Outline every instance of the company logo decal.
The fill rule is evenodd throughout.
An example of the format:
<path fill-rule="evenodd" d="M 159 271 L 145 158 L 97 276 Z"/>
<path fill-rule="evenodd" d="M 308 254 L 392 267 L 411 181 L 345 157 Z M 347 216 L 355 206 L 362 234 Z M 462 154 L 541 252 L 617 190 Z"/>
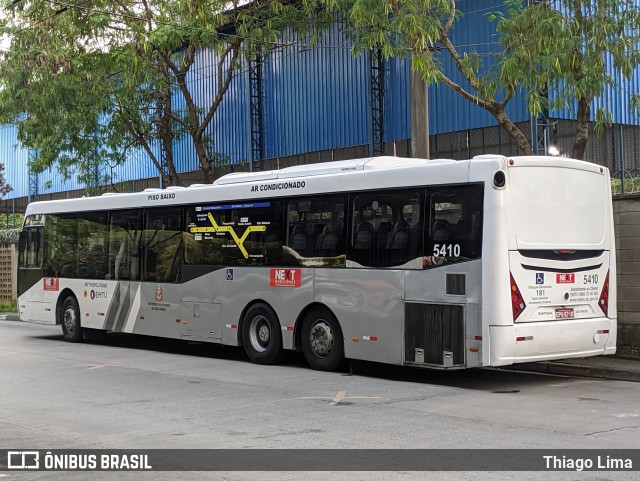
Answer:
<path fill-rule="evenodd" d="M 296 288 L 301 286 L 301 269 L 270 269 L 270 287 L 291 287 Z"/>
<path fill-rule="evenodd" d="M 575 274 L 573 273 L 569 273 L 565 274 L 556 274 L 556 283 L 559 284 L 573 284 L 575 281 Z"/>
<path fill-rule="evenodd" d="M 59 279 L 57 278 L 46 278 L 46 276 L 43 280 L 43 287 L 45 291 L 59 291 Z"/>
<path fill-rule="evenodd" d="M 40 465 L 39 459 L 40 455 L 39 451 L 7 451 L 7 469 L 39 469 Z"/>
<path fill-rule="evenodd" d="M 107 299 L 108 297 L 107 287 L 108 287 L 106 283 L 89 281 L 91 282 L 85 282 L 84 286 L 86 288 L 83 292 L 83 297 L 85 298 L 89 297 L 91 300 L 100 299 Z"/>

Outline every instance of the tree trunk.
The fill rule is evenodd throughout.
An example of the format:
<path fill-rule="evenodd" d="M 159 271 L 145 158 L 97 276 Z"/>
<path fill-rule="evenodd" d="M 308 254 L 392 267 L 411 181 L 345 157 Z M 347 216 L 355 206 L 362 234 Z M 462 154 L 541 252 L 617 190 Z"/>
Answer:
<path fill-rule="evenodd" d="M 589 137 L 589 127 L 591 108 L 591 103 L 592 97 L 588 95 L 579 99 L 578 104 L 576 135 L 572 151 L 572 156 L 574 159 L 583 160 L 585 153 L 587 144 Z"/>
<path fill-rule="evenodd" d="M 167 85 L 158 106 L 158 110 L 160 118 L 158 135 L 162 143 L 164 155 L 164 164 L 168 172 L 168 176 L 170 180 L 166 185 L 178 186 L 182 186 L 182 182 L 174 164 L 172 147 L 175 134 L 172 124 L 173 120 L 173 114 L 171 102 L 172 96 L 168 71 L 164 67 L 163 72 L 167 81 Z"/>
<path fill-rule="evenodd" d="M 204 145 L 201 136 L 197 137 L 192 137 L 193 139 L 197 157 L 199 158 L 200 167 L 204 174 L 204 182 L 208 184 L 213 183 L 214 179 L 214 173 Z"/>
<path fill-rule="evenodd" d="M 182 182 L 180 177 L 176 169 L 173 161 L 172 148 L 172 136 L 168 137 L 163 137 L 162 140 L 164 153 L 165 157 L 164 159 L 166 167 L 168 171 L 168 177 L 171 181 L 167 185 L 176 186 L 182 186 Z"/>
<path fill-rule="evenodd" d="M 516 141 L 518 147 L 521 151 L 522 155 L 533 155 L 533 151 L 530 143 L 524 134 L 512 121 L 506 113 L 503 105 L 499 104 L 493 104 L 492 108 L 488 109 L 494 116 L 502 128 L 507 132 L 510 137 Z"/>

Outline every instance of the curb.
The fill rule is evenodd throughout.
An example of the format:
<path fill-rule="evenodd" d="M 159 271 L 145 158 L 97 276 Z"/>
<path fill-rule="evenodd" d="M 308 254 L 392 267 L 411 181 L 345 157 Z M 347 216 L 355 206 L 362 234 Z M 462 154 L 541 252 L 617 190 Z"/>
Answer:
<path fill-rule="evenodd" d="M 627 370 L 616 368 L 597 366 L 589 366 L 569 363 L 545 362 L 540 362 L 536 363 L 528 363 L 508 368 L 514 370 L 525 371 L 556 375 L 587 377 L 635 382 L 640 382 L 640 369 Z M 627 361 L 633 363 L 638 363 L 640 368 L 638 361 Z"/>
<path fill-rule="evenodd" d="M 0 321 L 19 321 L 19 317 L 17 313 L 0 313 Z"/>

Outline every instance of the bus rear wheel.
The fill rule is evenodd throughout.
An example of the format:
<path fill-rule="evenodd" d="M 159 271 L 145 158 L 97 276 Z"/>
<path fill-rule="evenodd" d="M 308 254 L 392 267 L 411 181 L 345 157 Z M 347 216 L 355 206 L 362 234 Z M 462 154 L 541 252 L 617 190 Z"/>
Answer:
<path fill-rule="evenodd" d="M 67 296 L 62 303 L 61 322 L 62 330 L 65 341 L 70 342 L 80 342 L 83 338 L 83 334 L 80 322 L 80 313 L 78 304 L 74 296 Z"/>
<path fill-rule="evenodd" d="M 242 324 L 242 335 L 243 345 L 246 352 L 251 361 L 258 364 L 274 364 L 280 361 L 283 355 L 281 329 L 276 314 L 270 307 L 265 304 L 256 304 L 249 308 L 244 317 Z"/>
<path fill-rule="evenodd" d="M 324 308 L 312 308 L 303 320 L 301 335 L 301 345 L 304 356 L 308 363 L 313 369 L 325 371 L 334 371 L 340 368 L 344 363 L 344 348 L 342 331 L 336 317 Z"/>

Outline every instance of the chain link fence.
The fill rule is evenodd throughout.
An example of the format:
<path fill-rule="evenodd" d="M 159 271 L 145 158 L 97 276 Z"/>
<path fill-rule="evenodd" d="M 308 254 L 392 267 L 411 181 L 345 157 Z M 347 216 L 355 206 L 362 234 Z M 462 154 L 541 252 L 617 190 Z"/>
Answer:
<path fill-rule="evenodd" d="M 599 135 L 591 129 L 584 160 L 607 167 L 611 174 L 613 192 L 617 194 L 640 192 L 640 127 L 616 124 L 605 128 Z M 433 135 L 430 140 L 430 158 L 445 158 L 464 159 L 483 154 L 496 154 L 508 156 L 523 155 L 511 137 L 499 126 Z M 531 123 L 527 122 L 516 124 L 525 135 L 532 146 L 538 145 L 539 153 L 549 152 L 550 148 L 555 149 L 559 156 L 571 157 L 576 130 L 576 121 L 548 119 L 544 124 L 547 134 L 544 138 L 544 128 L 539 127 L 533 143 Z"/>

